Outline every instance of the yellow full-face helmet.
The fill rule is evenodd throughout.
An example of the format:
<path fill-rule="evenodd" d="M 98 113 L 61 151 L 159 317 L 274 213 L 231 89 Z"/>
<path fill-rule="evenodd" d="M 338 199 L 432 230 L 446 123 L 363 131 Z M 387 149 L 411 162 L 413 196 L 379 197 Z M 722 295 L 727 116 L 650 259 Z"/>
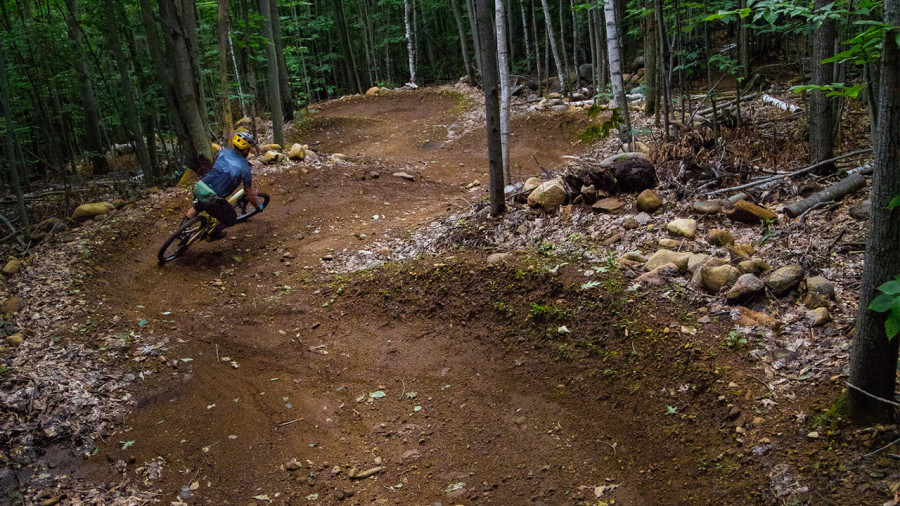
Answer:
<path fill-rule="evenodd" d="M 232 140 L 232 145 L 235 149 L 246 152 L 250 150 L 251 147 L 257 144 L 256 140 L 254 139 L 252 135 L 246 132 L 237 132 L 234 136 Z"/>

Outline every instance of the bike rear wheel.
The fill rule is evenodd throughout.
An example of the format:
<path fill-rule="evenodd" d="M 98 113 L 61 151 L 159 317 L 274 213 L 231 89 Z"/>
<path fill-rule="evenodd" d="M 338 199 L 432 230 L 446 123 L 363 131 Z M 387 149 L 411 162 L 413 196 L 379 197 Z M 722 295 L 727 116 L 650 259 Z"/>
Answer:
<path fill-rule="evenodd" d="M 163 244 L 158 253 L 158 259 L 160 266 L 173 260 L 182 254 L 206 232 L 206 228 L 209 220 L 203 215 L 199 215 L 182 224 Z"/>
<path fill-rule="evenodd" d="M 246 196 L 244 196 L 236 202 L 235 201 L 234 207 L 237 217 L 237 222 L 242 222 L 246 220 L 261 211 L 252 207 L 249 202 Z M 260 192 L 257 196 L 258 201 L 262 204 L 264 208 L 268 206 L 270 198 L 268 194 Z"/>

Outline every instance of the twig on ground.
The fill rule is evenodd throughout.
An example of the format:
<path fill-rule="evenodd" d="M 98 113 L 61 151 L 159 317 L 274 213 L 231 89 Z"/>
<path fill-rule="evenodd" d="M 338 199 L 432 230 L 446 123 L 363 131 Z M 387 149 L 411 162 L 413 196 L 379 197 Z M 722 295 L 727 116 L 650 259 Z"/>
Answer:
<path fill-rule="evenodd" d="M 848 382 L 844 382 L 846 386 L 867 396 L 873 399 L 892 406 L 896 407 L 900 407 L 900 403 L 891 400 L 876 396 Z"/>
<path fill-rule="evenodd" d="M 406 385 L 404 380 L 400 378 L 396 378 L 398 379 L 396 380 L 401 382 L 403 387 L 402 390 L 402 391 L 399 397 L 399 400 L 402 400 L 406 390 Z"/>
<path fill-rule="evenodd" d="M 896 439 L 890 443 L 869 453 L 864 455 L 860 457 L 860 459 L 868 457 L 876 454 L 898 443 L 900 443 L 900 439 Z"/>

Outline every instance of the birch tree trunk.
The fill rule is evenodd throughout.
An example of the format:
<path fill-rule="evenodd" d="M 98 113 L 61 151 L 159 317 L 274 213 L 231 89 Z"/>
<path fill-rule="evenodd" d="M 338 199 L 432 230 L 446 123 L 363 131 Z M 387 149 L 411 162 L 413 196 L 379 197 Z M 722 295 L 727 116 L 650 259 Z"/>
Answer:
<path fill-rule="evenodd" d="M 500 99 L 500 113 L 501 160 L 505 184 L 511 184 L 511 177 L 509 162 L 508 144 L 509 136 L 510 93 L 509 86 L 509 69 L 506 30 L 505 26 L 506 16 L 503 0 L 495 0 L 495 14 L 497 41 L 497 49 L 499 73 Z"/>
<path fill-rule="evenodd" d="M 541 0 L 543 10 L 545 18 L 546 35 L 547 35 L 554 62 L 556 66 L 561 92 L 564 96 L 568 96 L 568 88 L 564 76 L 564 64 L 559 55 L 559 52 L 554 33 L 547 0 Z"/>
<path fill-rule="evenodd" d="M 522 21 L 523 31 L 523 35 L 526 55 L 525 56 L 527 62 L 528 60 L 530 66 L 531 51 L 530 44 L 529 32 L 524 1 L 525 0 L 520 0 L 520 9 Z"/>
<path fill-rule="evenodd" d="M 218 36 L 220 85 L 222 114 L 222 137 L 223 142 L 228 142 L 233 126 L 233 121 L 230 100 L 228 72 L 229 21 L 228 20 L 228 0 L 218 0 Z"/>
<path fill-rule="evenodd" d="M 477 21 L 479 29 L 478 35 L 480 40 L 482 67 L 482 85 L 485 97 L 486 123 L 490 184 L 489 190 L 491 215 L 497 216 L 505 212 L 505 206 L 500 134 L 499 125 L 499 106 L 496 44 L 492 22 L 494 11 L 491 0 L 476 0 L 477 6 Z"/>
<path fill-rule="evenodd" d="M 885 31 L 882 48 L 879 107 L 877 116 L 880 127 L 874 140 L 875 162 L 872 189 L 870 227 L 866 249 L 855 336 L 852 345 L 850 361 L 850 383 L 870 394 L 893 401 L 896 387 L 899 335 L 888 341 L 884 324 L 888 313 L 877 313 L 867 308 L 876 294 L 875 289 L 900 272 L 900 206 L 889 211 L 889 202 L 900 194 L 900 129 L 896 126 L 900 118 L 900 49 L 894 41 L 900 32 L 900 0 L 884 0 L 884 22 L 893 28 Z M 889 422 L 894 420 L 892 407 L 853 390 L 848 390 L 850 418 L 860 423 Z"/>
<path fill-rule="evenodd" d="M 100 130 L 100 116 L 88 67 L 84 58 L 84 51 L 81 28 L 78 21 L 79 17 L 75 0 L 66 0 L 66 11 L 65 19 L 68 30 L 68 35 L 72 44 L 73 63 L 81 91 L 81 101 L 85 116 L 85 141 L 84 146 L 89 153 L 88 157 L 92 164 L 94 174 L 100 175 L 109 173 L 109 167 L 104 152 L 105 151 Z"/>
<path fill-rule="evenodd" d="M 119 73 L 121 90 L 125 103 L 125 112 L 128 128 L 131 132 L 136 152 L 144 177 L 145 184 L 153 184 L 157 178 L 155 168 L 151 162 L 147 148 L 137 108 L 135 95 L 128 71 L 127 61 L 119 37 L 119 28 L 115 15 L 115 5 L 112 0 L 106 0 L 105 5 L 106 27 L 107 37 L 110 48 L 114 55 Z"/>
<path fill-rule="evenodd" d="M 405 32 L 407 44 L 408 60 L 410 79 L 411 84 L 416 84 L 415 61 L 416 54 L 415 51 L 415 45 L 411 23 L 411 13 L 410 0 L 404 0 L 404 14 Z"/>
<path fill-rule="evenodd" d="M 259 8 L 262 19 L 260 23 L 263 35 L 266 40 L 267 70 L 267 85 L 273 130 L 273 143 L 283 145 L 283 108 L 281 97 L 280 80 L 273 31 L 271 22 L 272 10 L 272 0 L 259 0 Z"/>
<path fill-rule="evenodd" d="M 606 17 L 607 43 L 609 63 L 609 71 L 614 99 L 623 119 L 622 124 L 618 127 L 620 140 L 624 143 L 631 143 L 631 126 L 627 98 L 625 94 L 622 72 L 621 50 L 616 15 L 615 0 L 607 0 L 604 10 Z"/>

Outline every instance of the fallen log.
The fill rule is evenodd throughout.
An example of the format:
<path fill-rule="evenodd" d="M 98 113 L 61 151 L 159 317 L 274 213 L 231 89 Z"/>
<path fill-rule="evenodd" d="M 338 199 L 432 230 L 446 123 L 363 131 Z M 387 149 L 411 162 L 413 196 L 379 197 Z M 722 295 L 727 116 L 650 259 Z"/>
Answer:
<path fill-rule="evenodd" d="M 788 217 L 793 218 L 798 217 L 808 210 L 824 202 L 836 201 L 847 195 L 862 189 L 866 184 L 866 175 L 873 173 L 873 166 L 869 164 L 862 167 L 862 170 L 857 170 L 849 176 L 826 188 L 802 200 L 784 207 L 783 211 Z"/>
<path fill-rule="evenodd" d="M 798 170 L 762 179 L 748 183 L 728 188 L 724 188 L 710 192 L 709 195 L 712 195 L 751 188 L 764 185 L 782 179 L 802 174 L 829 163 L 846 158 L 872 152 L 872 148 L 867 148 L 842 155 L 826 160 L 821 161 L 814 164 Z"/>

